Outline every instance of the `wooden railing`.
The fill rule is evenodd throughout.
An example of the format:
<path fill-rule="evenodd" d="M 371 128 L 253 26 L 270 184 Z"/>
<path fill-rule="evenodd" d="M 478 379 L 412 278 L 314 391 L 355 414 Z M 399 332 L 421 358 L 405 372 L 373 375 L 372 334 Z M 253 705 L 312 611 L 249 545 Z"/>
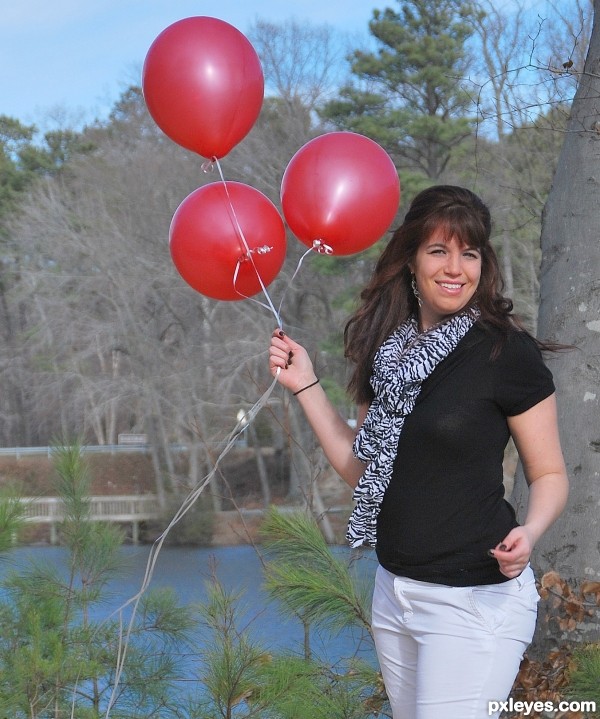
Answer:
<path fill-rule="evenodd" d="M 139 522 L 159 518 L 159 507 L 156 495 L 116 495 L 92 496 L 88 498 L 90 511 L 90 520 L 123 523 L 131 523 L 133 527 L 133 542 L 138 542 Z M 19 500 L 24 504 L 24 520 L 31 523 L 49 523 L 51 527 L 51 540 L 54 544 L 56 538 L 56 524 L 64 520 L 64 505 L 61 499 L 57 497 L 24 497 Z"/>

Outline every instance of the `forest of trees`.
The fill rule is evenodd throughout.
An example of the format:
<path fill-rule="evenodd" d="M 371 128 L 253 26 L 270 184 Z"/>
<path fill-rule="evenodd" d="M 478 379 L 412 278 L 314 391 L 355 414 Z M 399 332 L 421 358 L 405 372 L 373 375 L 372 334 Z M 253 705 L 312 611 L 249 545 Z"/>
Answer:
<path fill-rule="evenodd" d="M 275 318 L 254 302 L 218 302 L 195 293 L 180 279 L 169 258 L 168 227 L 176 207 L 194 188 L 218 178 L 201 170 L 202 159 L 172 143 L 149 118 L 139 86 L 131 86 L 116 102 L 109 118 L 77 130 L 62 126 L 44 134 L 12 117 L 0 116 L 1 373 L 2 383 L 0 441 L 3 446 L 37 446 L 70 436 L 91 444 L 115 444 L 120 432 L 145 432 L 153 446 L 158 483 L 177 474 L 168 445 L 181 442 L 191 447 L 190 480 L 193 484 L 210 464 L 215 444 L 230 432 L 239 411 L 249 409 L 269 384 L 264 352 Z M 399 218 L 414 192 L 436 182 L 464 183 L 487 199 L 495 217 L 494 240 L 501 257 L 509 296 L 534 331 L 537 316 L 540 220 L 562 141 L 569 106 L 580 76 L 591 29 L 592 4 L 587 0 L 549 5 L 546 18 L 526 11 L 516 3 L 501 11 L 488 2 L 414 0 L 372 13 L 370 47 L 350 49 L 334 28 L 286 23 L 278 26 L 258 19 L 246 32 L 262 60 L 267 90 L 261 114 L 251 134 L 222 161 L 224 176 L 256 187 L 278 204 L 281 176 L 292 155 L 313 136 L 344 128 L 366 134 L 386 148 L 398 168 L 403 194 Z M 329 392 L 345 415 L 351 414 L 344 391 L 345 369 L 341 353 L 341 330 L 380 247 L 346 258 L 310 256 L 292 283 L 290 279 L 304 248 L 290 235 L 285 267 L 268 290 L 276 303 L 283 297 L 282 318 L 289 332 L 312 347 Z M 257 434 L 264 443 L 286 443 L 281 428 L 300 424 L 281 394 L 256 421 Z"/>

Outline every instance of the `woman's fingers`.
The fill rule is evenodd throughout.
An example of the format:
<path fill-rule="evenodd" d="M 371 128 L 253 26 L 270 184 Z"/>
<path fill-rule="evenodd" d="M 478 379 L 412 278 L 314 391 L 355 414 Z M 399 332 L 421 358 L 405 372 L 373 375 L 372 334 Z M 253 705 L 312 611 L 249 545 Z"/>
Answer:
<path fill-rule="evenodd" d="M 272 334 L 269 350 L 269 368 L 273 376 L 277 376 L 280 383 L 294 391 L 314 381 L 315 376 L 312 362 L 304 347 L 290 338 L 280 329 L 275 329 Z"/>

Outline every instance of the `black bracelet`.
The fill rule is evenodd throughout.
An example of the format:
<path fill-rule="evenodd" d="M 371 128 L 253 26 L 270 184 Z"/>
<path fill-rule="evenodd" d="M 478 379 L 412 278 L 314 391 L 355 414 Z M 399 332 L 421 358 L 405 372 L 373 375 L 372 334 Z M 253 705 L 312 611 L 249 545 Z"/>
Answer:
<path fill-rule="evenodd" d="M 321 381 L 317 378 L 314 382 L 308 385 L 293 393 L 293 396 L 295 396 L 307 389 L 314 386 L 320 382 Z"/>

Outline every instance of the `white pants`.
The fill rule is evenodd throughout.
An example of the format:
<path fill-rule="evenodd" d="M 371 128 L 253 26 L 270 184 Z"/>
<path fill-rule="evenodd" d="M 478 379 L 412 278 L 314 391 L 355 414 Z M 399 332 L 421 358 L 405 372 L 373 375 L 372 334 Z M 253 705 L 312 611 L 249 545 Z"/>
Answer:
<path fill-rule="evenodd" d="M 480 719 L 499 716 L 488 711 L 488 701 L 505 701 L 510 692 L 524 652 L 531 641 L 536 623 L 538 595 L 532 570 L 529 565 L 519 577 L 500 584 L 466 587 L 452 587 L 413 580 L 395 576 L 380 566 L 377 571 L 373 601 L 372 625 L 378 657 L 394 719 Z"/>

